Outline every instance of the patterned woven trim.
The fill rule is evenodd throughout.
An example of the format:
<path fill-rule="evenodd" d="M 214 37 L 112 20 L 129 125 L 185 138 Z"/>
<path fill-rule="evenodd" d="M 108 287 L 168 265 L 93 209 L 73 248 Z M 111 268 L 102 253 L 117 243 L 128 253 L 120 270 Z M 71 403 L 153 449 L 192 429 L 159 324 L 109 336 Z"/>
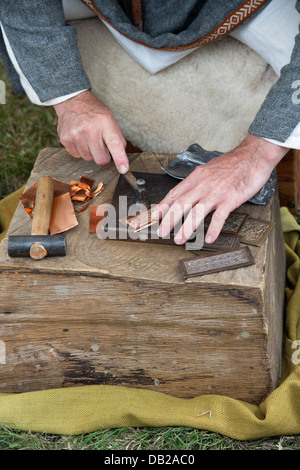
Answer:
<path fill-rule="evenodd" d="M 208 43 L 217 39 L 219 39 L 226 35 L 246 20 L 260 8 L 270 0 L 247 0 L 229 15 L 213 30 L 207 35 L 187 45 L 170 47 L 158 48 L 161 50 L 185 50 L 197 47 Z M 95 6 L 93 0 L 82 0 L 94 13 L 113 27 L 115 26 L 105 17 L 101 13 Z M 143 44 L 146 47 L 154 49 L 153 47 Z M 132 41 L 142 44 L 142 43 L 138 41 L 134 40 Z M 125 35 L 119 31 L 121 34 Z"/>
<path fill-rule="evenodd" d="M 205 44 L 214 40 L 219 39 L 229 33 L 247 19 L 266 3 L 269 0 L 247 0 L 237 9 L 233 12 L 221 23 L 211 32 L 206 36 L 198 40 L 192 44 L 188 46 L 188 48 L 197 46 Z"/>

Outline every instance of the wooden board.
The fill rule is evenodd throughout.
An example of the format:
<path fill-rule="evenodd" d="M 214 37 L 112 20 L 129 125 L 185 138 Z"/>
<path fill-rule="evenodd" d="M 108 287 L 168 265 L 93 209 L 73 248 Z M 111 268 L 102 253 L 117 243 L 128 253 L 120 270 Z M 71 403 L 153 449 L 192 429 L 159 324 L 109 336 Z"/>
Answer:
<path fill-rule="evenodd" d="M 275 221 L 275 226 L 261 247 L 249 247 L 255 259 L 255 265 L 235 270 L 211 274 L 184 281 L 178 263 L 179 259 L 191 256 L 183 247 L 110 240 L 99 240 L 95 234 L 89 234 L 89 210 L 78 215 L 79 224 L 67 233 L 67 256 L 58 259 L 50 258 L 37 262 L 30 259 L 9 258 L 7 254 L 7 236 L 0 247 L 0 339 L 5 346 L 5 363 L 0 364 L 0 389 L 4 392 L 15 392 L 90 384 L 105 384 L 141 387 L 159 391 L 181 397 L 191 397 L 206 393 L 223 394 L 254 403 L 260 402 L 277 385 L 280 374 L 285 270 L 283 237 L 281 227 L 277 194 L 265 207 L 244 204 L 240 210 L 260 219 Z M 99 168 L 96 164 L 75 159 L 60 149 L 45 149 L 40 153 L 27 186 L 31 186 L 42 175 L 48 174 L 67 183 L 83 175 L 104 181 L 105 189 L 92 204 L 100 204 L 110 200 L 118 178 L 118 173 Z M 130 155 L 132 171 L 160 172 L 160 163 L 166 164 L 174 158 L 173 154 L 142 153 Z M 31 222 L 20 204 L 11 223 L 9 234 L 30 234 Z"/>

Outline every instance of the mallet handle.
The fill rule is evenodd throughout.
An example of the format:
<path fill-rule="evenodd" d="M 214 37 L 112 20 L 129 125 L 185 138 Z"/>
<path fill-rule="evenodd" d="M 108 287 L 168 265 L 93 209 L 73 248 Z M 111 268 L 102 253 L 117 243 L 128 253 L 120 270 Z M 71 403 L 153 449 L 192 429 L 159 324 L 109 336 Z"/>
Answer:
<path fill-rule="evenodd" d="M 49 176 L 41 176 L 38 182 L 32 224 L 31 235 L 48 235 L 53 202 L 54 192 L 54 183 L 53 179 Z"/>

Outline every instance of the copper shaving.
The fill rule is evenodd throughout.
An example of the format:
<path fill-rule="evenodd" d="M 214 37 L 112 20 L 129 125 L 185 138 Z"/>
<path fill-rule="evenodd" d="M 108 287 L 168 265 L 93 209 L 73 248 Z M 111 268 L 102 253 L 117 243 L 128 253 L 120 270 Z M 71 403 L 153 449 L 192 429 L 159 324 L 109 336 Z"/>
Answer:
<path fill-rule="evenodd" d="M 70 181 L 71 186 L 70 193 L 71 199 L 74 205 L 74 211 L 78 214 L 84 212 L 88 207 L 91 200 L 101 193 L 104 187 L 104 182 L 100 181 L 97 186 L 94 190 L 92 189 L 94 184 L 94 179 L 88 178 L 84 176 L 81 176 L 80 181 Z"/>
<path fill-rule="evenodd" d="M 72 201 L 84 202 L 97 196 L 103 189 L 104 185 L 102 180 L 93 191 L 92 188 L 95 180 L 82 176 L 79 181 L 70 181 L 71 187 L 70 193 Z"/>

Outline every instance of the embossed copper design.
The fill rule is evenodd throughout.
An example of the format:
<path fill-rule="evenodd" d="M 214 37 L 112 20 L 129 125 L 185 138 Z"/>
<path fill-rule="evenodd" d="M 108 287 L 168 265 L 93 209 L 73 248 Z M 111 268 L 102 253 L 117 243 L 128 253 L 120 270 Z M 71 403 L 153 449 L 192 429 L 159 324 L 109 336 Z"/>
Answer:
<path fill-rule="evenodd" d="M 158 222 L 157 220 L 152 220 L 152 219 L 151 215 L 153 210 L 156 205 L 152 205 L 146 209 L 139 212 L 139 211 L 134 215 L 133 216 L 129 216 L 120 220 L 121 223 L 126 224 L 136 232 L 140 231 Z"/>
<path fill-rule="evenodd" d="M 236 249 L 240 247 L 240 242 L 241 238 L 239 235 L 222 233 L 222 231 L 214 242 L 209 244 L 204 242 L 203 247 L 199 250 L 193 250 L 193 253 L 197 254 L 197 255 L 203 251 L 230 251 L 234 249 Z"/>
<path fill-rule="evenodd" d="M 249 217 L 245 222 L 241 229 L 240 234 L 242 243 L 245 243 L 250 245 L 261 246 L 271 231 L 275 224 L 274 222 L 270 222 L 263 220 Z"/>
<path fill-rule="evenodd" d="M 228 216 L 223 226 L 221 231 L 224 233 L 229 234 L 239 234 L 240 231 L 246 220 L 248 219 L 249 215 L 247 214 L 236 211 L 232 211 Z M 207 229 L 211 220 L 212 214 L 208 214 L 205 219 L 204 224 L 204 228 Z"/>

